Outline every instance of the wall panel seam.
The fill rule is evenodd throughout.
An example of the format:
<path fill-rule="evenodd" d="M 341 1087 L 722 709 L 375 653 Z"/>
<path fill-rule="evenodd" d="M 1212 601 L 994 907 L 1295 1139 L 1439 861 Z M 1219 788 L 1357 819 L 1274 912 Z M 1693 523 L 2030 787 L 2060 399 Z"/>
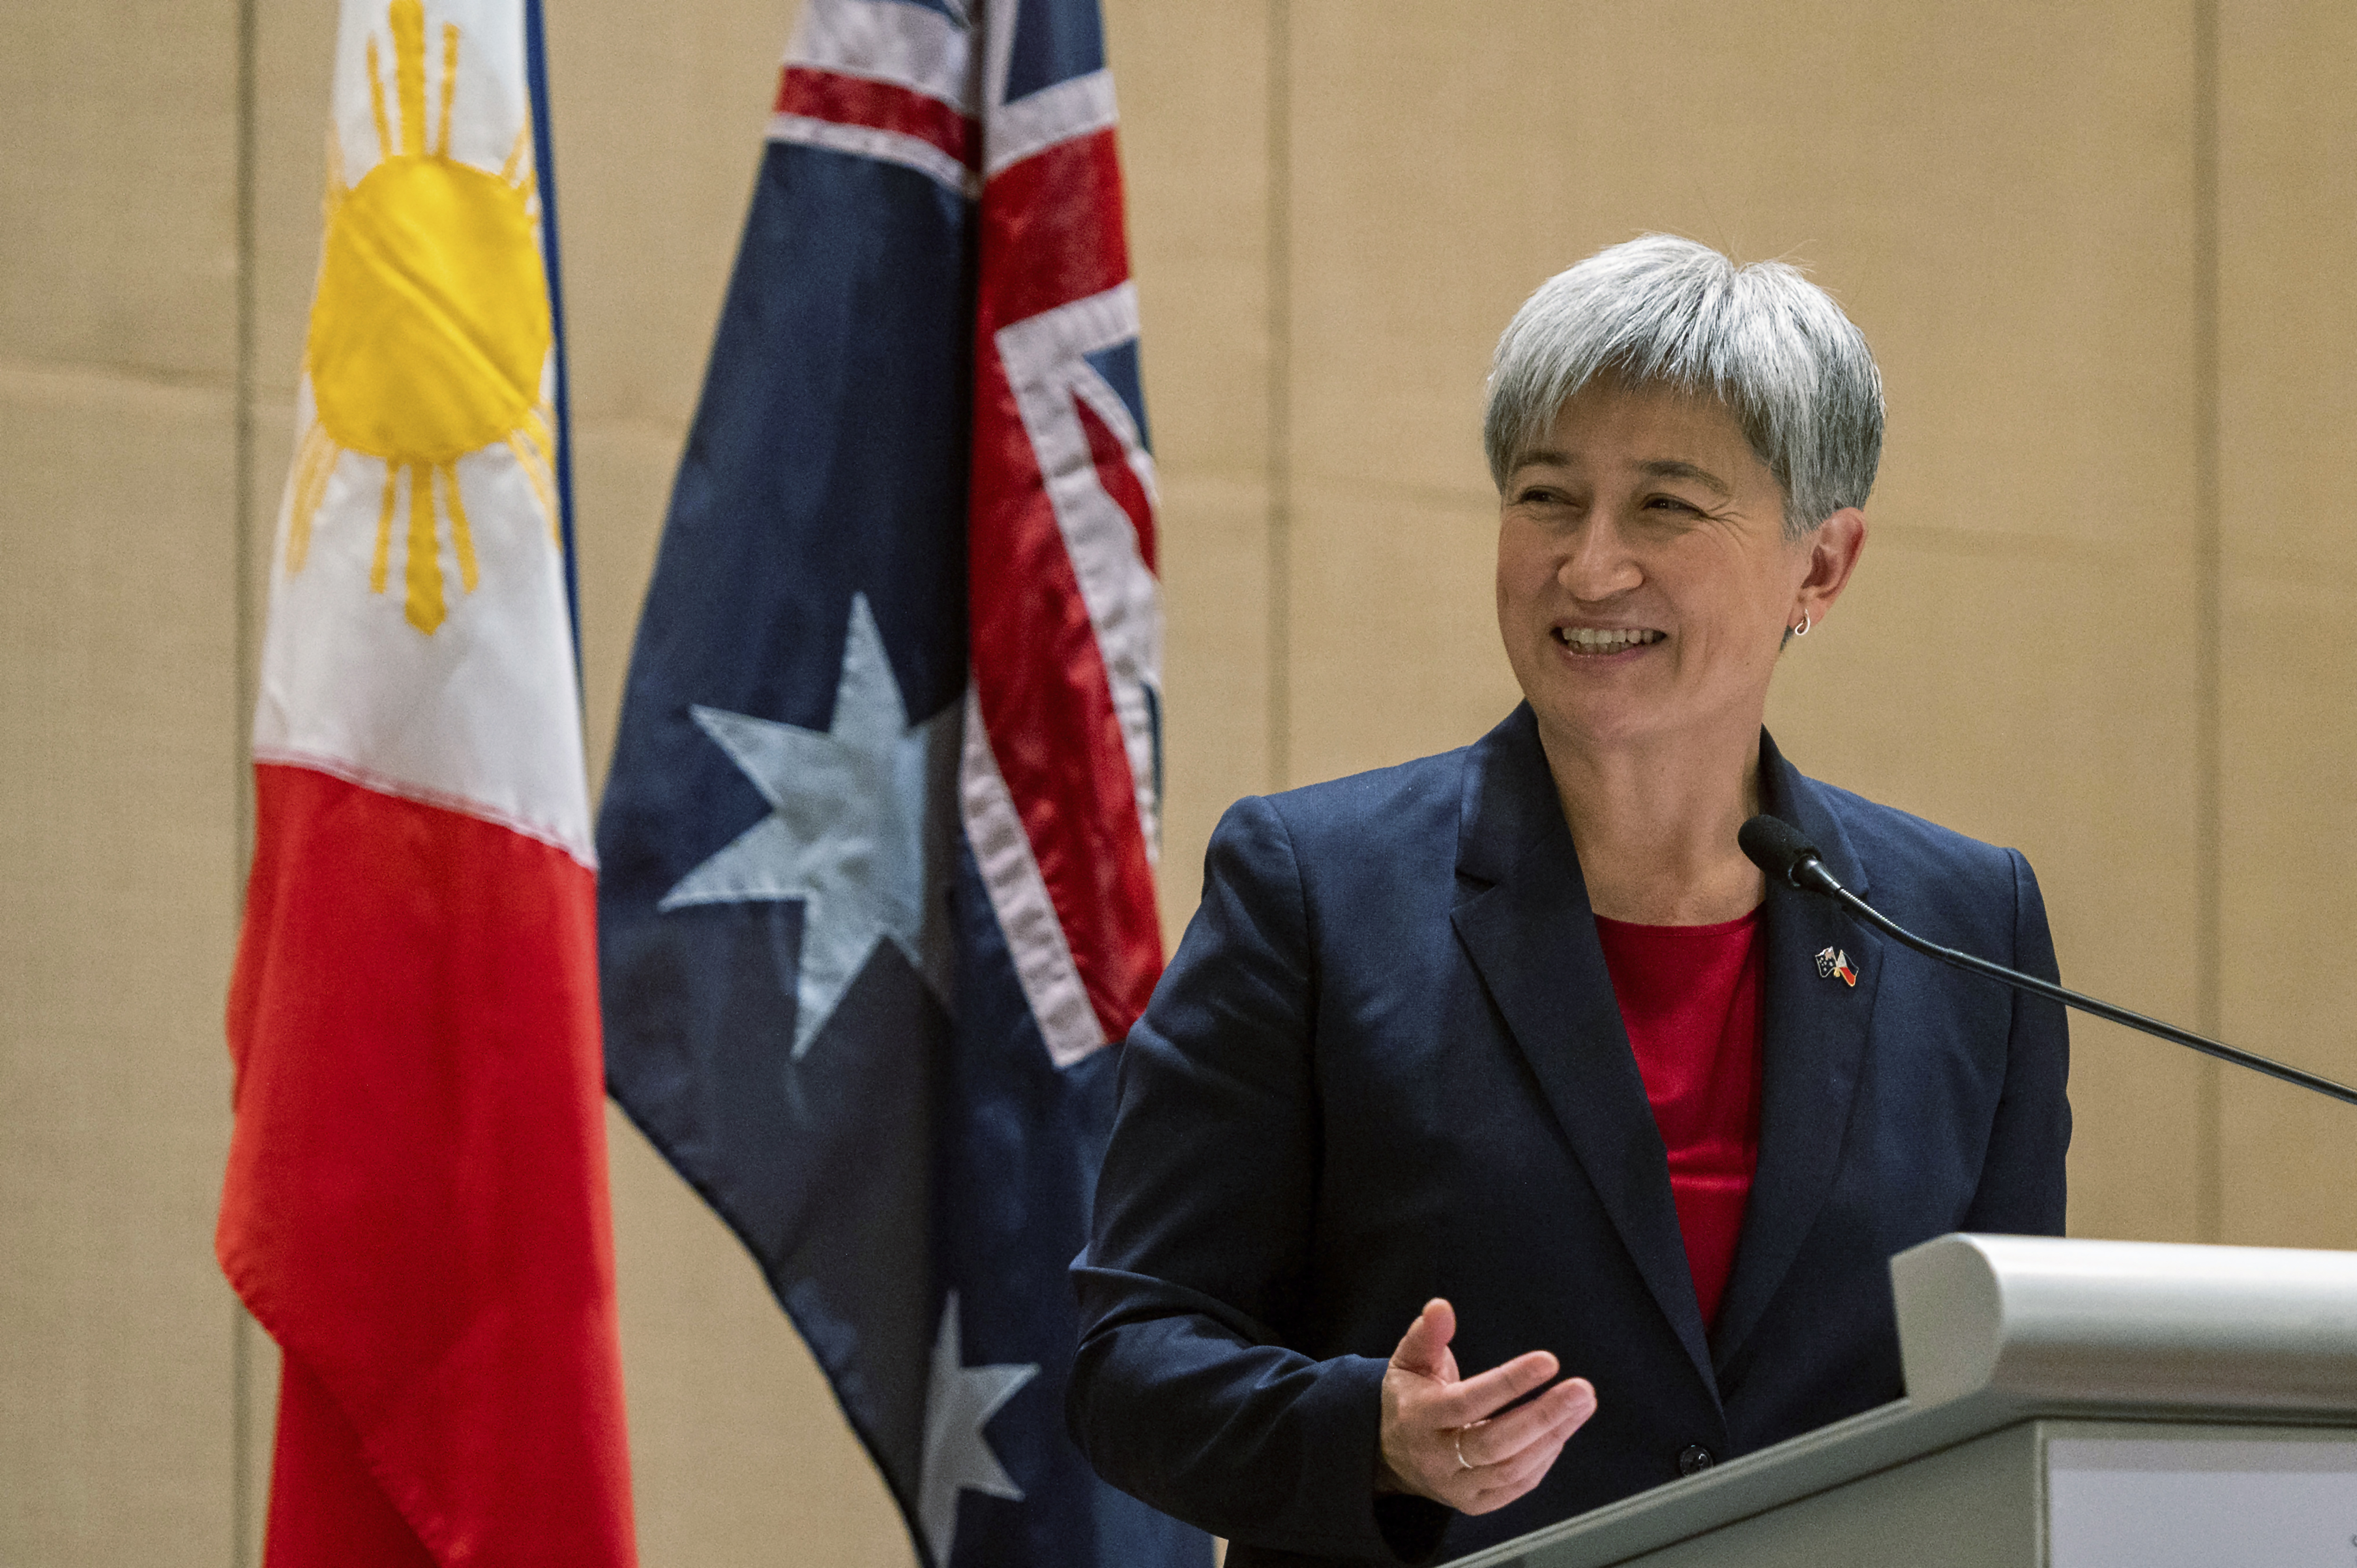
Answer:
<path fill-rule="evenodd" d="M 233 844 L 231 886 L 226 891 L 234 918 L 242 924 L 245 869 L 251 854 L 254 808 L 251 771 L 245 767 L 247 696 L 254 689 L 256 651 L 252 521 L 256 492 L 253 403 L 256 390 L 257 137 L 258 0 L 240 0 L 237 13 L 235 197 L 236 261 L 232 509 L 230 542 L 233 571 L 234 690 L 227 749 L 232 777 Z M 253 1379 L 254 1326 L 233 1296 L 228 1319 L 231 1342 L 230 1545 L 231 1568 L 258 1561 L 254 1530 Z"/>
<path fill-rule="evenodd" d="M 2220 308 L 2219 26 L 2217 0 L 2193 0 L 2193 320 L 2196 648 L 2194 709 L 2196 931 L 2196 1007 L 2201 1031 L 2217 1037 L 2222 1030 L 2222 584 Z M 2195 1227 L 2199 1240 L 2216 1243 L 2222 1232 L 2222 1088 L 2220 1063 L 2203 1060 L 2196 1069 Z"/>
<path fill-rule="evenodd" d="M 1267 786 L 1281 789 L 1292 784 L 1290 756 L 1291 449 L 1290 445 L 1292 315 L 1290 237 L 1292 152 L 1290 87 L 1290 0 L 1267 0 L 1267 188 L 1266 238 L 1268 370 L 1265 391 L 1267 431 Z"/>

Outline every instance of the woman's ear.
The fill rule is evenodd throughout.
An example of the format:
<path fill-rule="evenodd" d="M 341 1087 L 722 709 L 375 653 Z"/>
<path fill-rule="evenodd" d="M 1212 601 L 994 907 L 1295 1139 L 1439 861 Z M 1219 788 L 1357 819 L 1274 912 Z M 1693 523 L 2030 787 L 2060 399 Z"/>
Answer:
<path fill-rule="evenodd" d="M 1867 529 L 1864 511 L 1855 507 L 1837 510 L 1802 542 L 1810 551 L 1808 569 L 1795 594 L 1795 608 L 1814 622 L 1821 622 L 1851 577 L 1864 548 Z"/>

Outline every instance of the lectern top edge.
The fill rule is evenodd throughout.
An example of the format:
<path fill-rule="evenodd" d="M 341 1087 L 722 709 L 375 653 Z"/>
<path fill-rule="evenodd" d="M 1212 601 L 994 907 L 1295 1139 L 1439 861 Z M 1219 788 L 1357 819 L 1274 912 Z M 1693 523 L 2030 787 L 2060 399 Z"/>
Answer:
<path fill-rule="evenodd" d="M 2019 1402 L 2197 1407 L 2246 1417 L 2259 1412 L 2357 1415 L 2357 1253 L 1952 1233 L 1898 1254 L 1890 1262 L 1908 1402 L 1924 1410 L 1990 1390 Z"/>

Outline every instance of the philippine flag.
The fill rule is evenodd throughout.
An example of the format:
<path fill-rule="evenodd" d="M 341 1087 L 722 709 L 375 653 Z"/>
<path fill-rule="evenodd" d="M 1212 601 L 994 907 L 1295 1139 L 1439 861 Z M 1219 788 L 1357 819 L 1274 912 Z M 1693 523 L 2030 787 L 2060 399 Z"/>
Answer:
<path fill-rule="evenodd" d="M 568 588 L 557 314 L 536 5 L 521 0 L 346 0 L 336 57 L 323 252 L 298 406 L 298 449 L 276 536 L 255 723 L 256 847 L 228 1014 L 237 1111 L 216 1246 L 229 1279 L 285 1353 L 267 1546 L 271 1564 L 623 1564 L 633 1559 L 602 1112 L 594 872 Z"/>

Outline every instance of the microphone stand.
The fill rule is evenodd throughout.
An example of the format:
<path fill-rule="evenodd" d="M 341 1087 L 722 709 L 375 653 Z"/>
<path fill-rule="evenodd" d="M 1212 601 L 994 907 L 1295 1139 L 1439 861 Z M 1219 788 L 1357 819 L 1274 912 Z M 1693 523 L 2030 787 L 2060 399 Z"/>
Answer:
<path fill-rule="evenodd" d="M 1766 849 L 1772 860 L 1753 853 L 1752 834 L 1745 834 L 1745 850 L 1768 874 L 1801 889 L 1830 898 L 1852 915 L 1912 950 L 1951 966 L 1988 978 L 2116 1024 L 2153 1035 L 2209 1056 L 2288 1082 L 2351 1105 L 2357 1105 L 2357 1091 L 2334 1080 L 2251 1053 L 2029 974 L 1926 940 L 1898 925 L 1847 889 L 1825 868 L 1818 853 L 1779 822 L 1789 842 Z"/>

